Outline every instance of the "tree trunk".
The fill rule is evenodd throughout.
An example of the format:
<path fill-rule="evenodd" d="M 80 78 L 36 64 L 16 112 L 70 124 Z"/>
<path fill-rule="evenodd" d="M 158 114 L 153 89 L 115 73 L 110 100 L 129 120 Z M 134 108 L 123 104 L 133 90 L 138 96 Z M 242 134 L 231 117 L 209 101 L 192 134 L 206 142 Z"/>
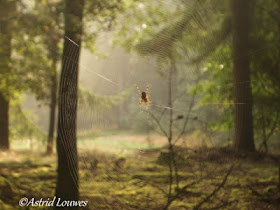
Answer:
<path fill-rule="evenodd" d="M 249 42 L 249 37 L 251 12 L 252 0 L 231 0 L 232 18 L 233 40 L 233 70 L 234 92 L 235 114 L 234 113 L 235 121 L 235 148 L 239 151 L 255 151 L 255 148 L 253 134 L 253 127 L 252 104 L 253 104 L 252 97 L 250 81 Z"/>
<path fill-rule="evenodd" d="M 278 38 L 279 36 L 278 45 L 278 73 L 277 75 L 280 80 L 280 0 L 278 0 L 278 19 L 279 17 L 278 22 Z M 280 192 L 280 161 L 278 161 L 278 189 Z M 278 81 L 278 88 L 279 86 L 278 90 L 280 91 L 280 85 Z M 279 94 L 280 96 L 280 93 Z"/>
<path fill-rule="evenodd" d="M 13 14 L 15 10 L 15 2 L 6 1 L 4 0 L 0 0 L 0 83 L 0 123 L 0 150 L 9 150 L 9 86 L 11 82 L 9 80 L 11 72 L 11 66 L 10 68 L 11 58 L 11 41 L 12 37 L 10 28 L 12 24 L 9 16 Z"/>
<path fill-rule="evenodd" d="M 173 65 L 172 65 L 169 70 L 168 77 L 168 98 L 169 116 L 169 122 L 168 137 L 168 141 L 169 147 L 168 147 L 170 155 L 171 155 L 171 160 L 168 160 L 169 170 L 169 187 L 168 198 L 167 202 L 166 207 L 168 206 L 171 200 L 172 194 L 173 176 L 173 165 L 171 164 L 175 163 L 173 161 L 174 154 L 173 153 L 173 146 L 172 142 L 173 136 L 173 112 L 172 93 L 172 83 L 173 69 Z"/>
<path fill-rule="evenodd" d="M 78 85 L 78 66 L 82 33 L 82 24 L 84 0 L 66 0 L 65 2 L 66 6 L 64 15 L 65 17 L 65 37 L 63 53 L 62 69 L 60 81 L 59 96 L 58 118 L 57 139 L 58 166 L 57 173 L 58 171 L 56 190 L 56 196 L 62 200 L 60 201 L 69 200 L 78 200 L 79 198 L 78 181 L 79 183 L 78 174 L 78 160 L 76 136 L 77 97 L 78 95 L 77 89 Z M 71 207 L 74 209 L 78 209 L 78 207 Z"/>
<path fill-rule="evenodd" d="M 0 150 L 9 150 L 9 114 L 8 116 L 9 110 L 9 102 L 0 92 Z"/>
<path fill-rule="evenodd" d="M 278 89 L 280 92 L 280 85 L 279 81 L 280 77 L 280 0 L 278 0 L 278 38 L 279 36 L 278 45 L 278 51 L 279 49 L 278 54 L 278 73 L 276 77 L 277 77 L 277 81 L 279 82 L 276 82 L 276 86 L 278 83 Z M 279 94 L 280 96 L 280 93 Z"/>
<path fill-rule="evenodd" d="M 53 150 L 54 135 L 56 120 L 56 115 L 57 97 L 57 82 L 56 63 L 56 59 L 53 59 L 53 74 L 51 77 L 51 97 L 50 110 L 50 114 L 49 129 L 48 136 L 47 151 L 47 155 L 48 155 L 52 154 Z"/>

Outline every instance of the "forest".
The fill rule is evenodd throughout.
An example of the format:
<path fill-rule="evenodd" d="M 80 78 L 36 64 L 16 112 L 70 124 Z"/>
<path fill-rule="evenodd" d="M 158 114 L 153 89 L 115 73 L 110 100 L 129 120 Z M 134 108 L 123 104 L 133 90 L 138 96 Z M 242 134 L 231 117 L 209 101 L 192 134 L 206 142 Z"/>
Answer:
<path fill-rule="evenodd" d="M 280 209 L 280 0 L 274 0 L 0 0 L 0 209 L 125 209 L 129 210 L 226 209 Z"/>

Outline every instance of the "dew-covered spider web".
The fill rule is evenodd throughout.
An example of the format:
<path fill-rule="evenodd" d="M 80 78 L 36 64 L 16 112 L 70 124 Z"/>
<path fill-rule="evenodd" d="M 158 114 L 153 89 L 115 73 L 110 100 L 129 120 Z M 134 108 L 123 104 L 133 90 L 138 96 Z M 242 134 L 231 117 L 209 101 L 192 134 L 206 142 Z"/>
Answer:
<path fill-rule="evenodd" d="M 253 77 L 249 80 L 236 83 L 232 81 L 231 33 L 228 27 L 226 5 L 216 5 L 216 1 L 212 3 L 197 3 L 201 1 L 143 1 L 136 4 L 118 17 L 113 31 L 100 32 L 95 44 L 99 52 L 99 56 L 74 42 L 70 37 L 64 37 L 64 42 L 69 42 L 68 57 L 61 58 L 70 70 L 74 70 L 80 47 L 77 122 L 77 142 L 79 165 L 79 175 L 72 173 L 73 177 L 79 187 L 81 200 L 88 200 L 88 209 L 163 209 L 167 207 L 171 209 L 213 208 L 225 205 L 233 208 L 237 207 L 230 188 L 226 183 L 240 182 L 229 174 L 240 166 L 240 173 L 244 170 L 236 159 L 229 155 L 232 151 L 227 147 L 233 144 L 234 132 L 233 107 L 247 105 L 247 100 L 235 103 L 233 99 L 233 88 L 240 85 L 244 88 L 259 87 L 262 81 L 258 78 Z M 34 108 L 25 103 L 24 107 L 33 108 L 38 120 L 29 119 L 40 129 L 47 133 L 47 107 Z M 249 55 L 254 58 L 260 57 L 275 46 L 270 44 L 253 49 Z M 62 143 L 65 149 L 71 153 L 75 150 L 75 145 L 71 145 L 70 140 L 62 136 Z M 141 97 L 136 88 L 148 95 L 149 103 L 141 102 Z M 75 90 L 75 84 L 69 83 L 67 88 Z M 248 58 L 240 56 L 234 59 L 241 61 Z M 69 165 L 72 166 L 73 159 L 69 158 Z M 105 58 L 101 58 L 101 54 L 105 54 Z M 149 88 L 146 93 L 147 84 Z"/>

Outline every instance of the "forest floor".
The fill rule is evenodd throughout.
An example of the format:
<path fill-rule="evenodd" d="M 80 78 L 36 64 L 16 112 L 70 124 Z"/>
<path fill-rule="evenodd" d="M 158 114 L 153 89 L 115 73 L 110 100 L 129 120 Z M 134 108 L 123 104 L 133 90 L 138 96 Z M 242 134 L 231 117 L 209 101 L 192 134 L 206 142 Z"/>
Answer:
<path fill-rule="evenodd" d="M 121 135 L 98 137 L 91 147 L 88 140 L 79 143 L 79 156 L 80 194 L 81 200 L 88 200 L 88 205 L 84 209 L 162 209 L 167 201 L 169 181 L 168 153 L 160 136 L 152 145 L 143 137 L 133 135 L 125 138 Z M 176 159 L 179 179 L 179 188 L 189 185 L 183 194 L 173 191 L 174 199 L 168 209 L 193 209 L 196 205 L 205 201 L 199 209 L 280 209 L 280 194 L 277 187 L 278 181 L 278 167 L 272 159 L 265 155 L 259 153 L 244 155 L 237 154 L 229 148 L 185 147 L 175 147 L 177 155 Z M 33 152 L 29 150 L 15 150 L 8 153 L 0 152 L 0 209 L 23 209 L 17 204 L 22 197 L 41 199 L 53 198 L 56 180 L 56 155 L 47 157 L 41 152 Z M 30 209 L 44 209 L 35 207 Z M 233 164 L 233 170 L 229 171 Z"/>

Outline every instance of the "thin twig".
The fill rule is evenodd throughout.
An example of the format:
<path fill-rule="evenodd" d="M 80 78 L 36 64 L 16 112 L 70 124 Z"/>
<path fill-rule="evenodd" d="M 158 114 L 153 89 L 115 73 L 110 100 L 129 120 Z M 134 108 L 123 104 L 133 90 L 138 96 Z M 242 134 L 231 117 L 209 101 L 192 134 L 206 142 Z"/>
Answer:
<path fill-rule="evenodd" d="M 148 113 L 158 125 L 162 133 L 168 138 L 168 135 L 162 126 L 160 122 L 155 116 L 152 112 L 148 111 L 147 110 Z"/>
<path fill-rule="evenodd" d="M 187 184 L 181 188 L 177 190 L 175 195 L 171 196 L 168 202 L 165 206 L 164 209 L 168 209 L 168 208 L 172 203 L 174 201 L 182 197 L 184 197 L 189 196 L 187 197 L 193 196 L 197 196 L 201 195 L 201 193 L 197 193 L 189 191 L 187 191 L 187 189 L 200 182 L 206 178 L 210 177 L 209 176 L 208 174 L 207 176 L 205 176 L 199 179 Z"/>
<path fill-rule="evenodd" d="M 210 200 L 220 189 L 224 186 L 226 182 L 228 177 L 232 171 L 234 167 L 234 164 L 233 164 L 228 171 L 225 176 L 223 180 L 219 186 L 212 191 L 212 193 L 211 193 L 207 196 L 192 209 L 197 210 L 202 206 L 202 205 Z"/>
<path fill-rule="evenodd" d="M 167 195 L 167 191 L 166 193 L 165 190 L 158 186 L 156 184 L 146 180 L 139 177 L 135 178 L 143 182 L 144 182 L 145 185 L 151 185 L 151 186 L 156 188 L 160 191 L 165 195 Z"/>
<path fill-rule="evenodd" d="M 194 104 L 196 93 L 192 95 L 192 100 L 190 104 L 188 110 L 186 118 L 185 116 L 185 121 L 181 132 L 178 136 L 174 143 L 175 145 L 177 141 L 184 135 L 186 127 L 188 123 L 188 120 L 191 118 L 189 117 Z"/>

